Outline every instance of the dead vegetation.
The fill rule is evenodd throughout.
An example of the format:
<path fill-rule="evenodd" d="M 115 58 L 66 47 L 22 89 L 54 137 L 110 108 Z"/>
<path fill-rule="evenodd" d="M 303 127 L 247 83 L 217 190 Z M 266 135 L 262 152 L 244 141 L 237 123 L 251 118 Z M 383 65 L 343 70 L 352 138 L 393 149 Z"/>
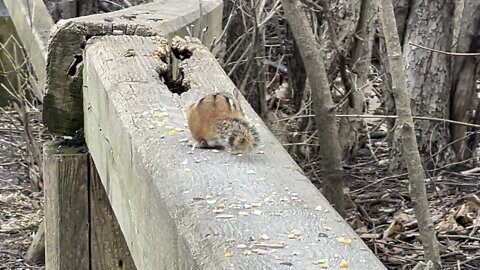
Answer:
<path fill-rule="evenodd" d="M 5 43 L 0 45 L 0 52 L 8 62 L 2 62 L 0 69 L 4 79 L 0 84 L 4 98 L 8 99 L 9 106 L 0 107 L 0 242 L 0 255 L 1 269 L 38 269 L 38 267 L 24 259 L 24 254 L 30 245 L 32 238 L 43 218 L 43 193 L 41 144 L 49 137 L 41 122 L 41 112 L 32 95 L 35 86 L 27 57 L 16 39 L 12 35 Z M 14 49 L 6 51 L 6 47 Z"/>

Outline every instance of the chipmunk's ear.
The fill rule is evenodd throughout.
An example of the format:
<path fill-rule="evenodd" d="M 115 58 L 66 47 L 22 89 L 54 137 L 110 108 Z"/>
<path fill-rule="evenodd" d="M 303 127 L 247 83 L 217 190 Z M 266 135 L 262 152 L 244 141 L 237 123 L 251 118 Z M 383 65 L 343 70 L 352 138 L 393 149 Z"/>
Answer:
<path fill-rule="evenodd" d="M 242 113 L 243 115 L 243 110 L 241 106 L 241 104 L 239 98 L 241 95 L 241 93 L 239 89 L 235 87 L 233 90 L 233 96 L 236 103 L 237 105 L 238 103 L 239 109 Z"/>
<path fill-rule="evenodd" d="M 239 96 L 240 98 L 241 93 L 239 89 L 235 87 L 233 90 L 233 95 L 236 101 L 239 101 Z"/>

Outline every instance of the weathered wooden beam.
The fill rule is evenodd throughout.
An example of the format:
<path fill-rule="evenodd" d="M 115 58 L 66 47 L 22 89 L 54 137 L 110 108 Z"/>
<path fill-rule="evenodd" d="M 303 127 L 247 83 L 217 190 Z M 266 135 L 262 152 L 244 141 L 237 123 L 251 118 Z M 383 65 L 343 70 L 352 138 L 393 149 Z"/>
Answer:
<path fill-rule="evenodd" d="M 79 152 L 78 149 L 65 147 L 56 142 L 46 143 L 44 150 L 44 165 L 45 201 L 45 221 L 46 225 L 45 252 L 46 266 L 48 270 L 81 269 L 89 269 L 89 224 L 88 201 L 88 157 L 86 153 Z"/>
<path fill-rule="evenodd" d="M 175 41 L 174 50 L 180 52 L 185 49 L 193 54 L 180 64 L 190 90 L 180 96 L 171 93 L 156 71 L 166 66 L 152 54 L 162 40 L 155 37 L 105 36 L 90 39 L 85 49 L 84 86 L 83 97 L 86 141 L 133 258 L 138 269 L 276 269 L 286 265 L 296 269 L 319 269 L 320 264 L 329 265 L 330 269 L 340 269 L 347 264 L 353 269 L 386 269 L 349 226 L 334 210 L 307 178 L 242 97 L 242 103 L 247 115 L 258 127 L 263 146 L 260 152 L 244 156 L 233 156 L 226 153 L 192 148 L 183 142 L 191 136 L 186 130 L 184 111 L 189 104 L 207 93 L 232 90 L 234 86 L 210 52 L 198 42 Z"/>
<path fill-rule="evenodd" d="M 38 85 L 36 95 L 38 99 L 42 100 L 44 92 L 46 77 L 46 69 L 47 47 L 48 38 L 53 22 L 47 9 L 43 1 L 41 0 L 22 1 L 16 0 L 4 0 L 6 6 L 10 14 L 16 30 L 33 66 L 37 79 Z"/>
<path fill-rule="evenodd" d="M 72 135 L 83 126 L 82 120 L 83 116 L 81 95 L 83 62 L 82 56 L 85 43 L 91 36 L 114 35 L 128 35 L 151 36 L 155 35 L 170 36 L 178 35 L 182 36 L 187 35 L 186 27 L 193 25 L 198 29 L 209 27 L 204 39 L 205 44 L 210 44 L 215 37 L 221 34 L 222 0 L 202 0 L 202 11 L 200 11 L 198 0 L 165 0 L 133 7 L 119 11 L 104 14 L 100 14 L 59 21 L 53 29 L 51 38 L 49 43 L 47 73 L 48 80 L 47 91 L 44 101 L 43 119 L 50 132 L 59 135 Z"/>

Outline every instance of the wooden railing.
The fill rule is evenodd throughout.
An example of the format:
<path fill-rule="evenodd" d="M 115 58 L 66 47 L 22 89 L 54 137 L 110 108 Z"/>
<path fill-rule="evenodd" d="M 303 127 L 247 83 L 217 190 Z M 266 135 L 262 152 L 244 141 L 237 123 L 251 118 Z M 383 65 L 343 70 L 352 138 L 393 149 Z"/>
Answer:
<path fill-rule="evenodd" d="M 186 35 L 185 27 L 194 24 L 196 29 L 209 28 L 203 44 L 209 44 L 221 33 L 222 0 L 203 0 L 200 13 L 198 0 L 168 0 L 130 8 L 122 11 L 61 21 L 53 28 L 48 48 L 47 91 L 44 101 L 44 120 L 50 131 L 64 139 L 48 143 L 44 149 L 46 242 L 47 269 L 281 269 L 286 266 L 295 269 L 382 269 L 386 269 L 345 221 L 339 216 L 301 170 L 242 97 L 241 102 L 247 116 L 258 126 L 262 147 L 251 155 L 233 156 L 224 151 L 193 149 L 185 118 L 185 108 L 204 95 L 218 91 L 232 91 L 235 87 L 208 49 L 196 38 L 171 38 Z M 165 78 L 171 74 L 172 69 L 183 75 L 182 88 L 187 91 L 179 95 L 173 93 Z"/>

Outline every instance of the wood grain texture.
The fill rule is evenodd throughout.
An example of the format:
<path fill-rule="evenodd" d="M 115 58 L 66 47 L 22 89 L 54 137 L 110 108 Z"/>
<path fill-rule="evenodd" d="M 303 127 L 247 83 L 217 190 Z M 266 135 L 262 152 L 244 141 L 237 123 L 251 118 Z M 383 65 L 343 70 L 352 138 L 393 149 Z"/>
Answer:
<path fill-rule="evenodd" d="M 138 269 L 280 269 L 289 265 L 294 269 L 319 269 L 318 261 L 326 259 L 331 269 L 340 269 L 341 260 L 348 261 L 351 269 L 386 269 L 375 256 L 311 183 L 242 97 L 241 102 L 248 118 L 258 126 L 262 152 L 244 156 L 232 156 L 225 152 L 218 153 L 203 149 L 193 149 L 182 141 L 190 136 L 186 127 L 185 108 L 206 94 L 218 91 L 231 91 L 234 86 L 208 50 L 199 44 L 192 42 L 186 45 L 193 49 L 193 56 L 180 64 L 192 88 L 180 96 L 172 94 L 160 80 L 154 68 L 162 63 L 151 55 L 158 41 L 156 37 L 107 36 L 93 38 L 87 45 L 85 55 L 84 90 L 85 134 L 87 143 L 116 216 Z M 267 243 L 283 242 L 287 246 L 277 249 L 254 246 L 262 234 L 268 235 Z M 237 244 L 245 244 L 248 250 L 262 249 L 261 254 L 244 255 L 245 250 Z M 125 50 L 135 48 L 136 56 L 124 57 Z M 353 241 L 347 246 L 336 238 L 344 237 Z M 223 209 L 226 219 L 213 211 Z M 299 232 L 298 237 L 291 236 L 292 231 Z M 233 257 L 224 256 L 232 251 Z"/>
<path fill-rule="evenodd" d="M 74 270 L 89 269 L 89 228 L 88 199 L 88 158 L 86 153 L 75 153 L 76 149 L 71 149 L 60 146 L 56 143 L 47 143 L 44 147 L 44 170 L 45 192 L 45 214 L 46 236 L 45 240 L 46 248 L 46 270 Z"/>
<path fill-rule="evenodd" d="M 117 269 L 134 270 L 136 269 L 123 235 L 113 212 L 102 184 L 92 160 L 90 158 L 90 186 L 89 190 L 90 194 L 90 223 L 91 227 L 90 234 L 91 260 L 91 270 L 112 270 Z"/>
<path fill-rule="evenodd" d="M 198 0 L 185 0 L 180 2 L 175 0 L 165 0 L 132 7 L 119 11 L 58 21 L 53 28 L 48 46 L 47 69 L 47 91 L 44 101 L 43 119 L 50 132 L 59 135 L 72 135 L 83 126 L 83 116 L 81 96 L 83 62 L 82 55 L 86 40 L 92 36 L 115 35 L 161 36 L 187 35 L 186 27 L 194 24 L 194 32 L 206 27 L 208 31 L 204 39 L 205 44 L 209 44 L 221 34 L 222 0 L 202 0 L 202 12 L 200 12 Z"/>
<path fill-rule="evenodd" d="M 25 1 L 13 0 L 4 0 L 6 6 L 9 11 L 10 15 L 15 26 L 16 31 L 28 55 L 38 80 L 38 92 L 34 92 L 39 101 L 43 99 L 46 77 L 46 73 L 47 43 L 50 30 L 54 24 L 46 7 L 42 0 Z"/>

